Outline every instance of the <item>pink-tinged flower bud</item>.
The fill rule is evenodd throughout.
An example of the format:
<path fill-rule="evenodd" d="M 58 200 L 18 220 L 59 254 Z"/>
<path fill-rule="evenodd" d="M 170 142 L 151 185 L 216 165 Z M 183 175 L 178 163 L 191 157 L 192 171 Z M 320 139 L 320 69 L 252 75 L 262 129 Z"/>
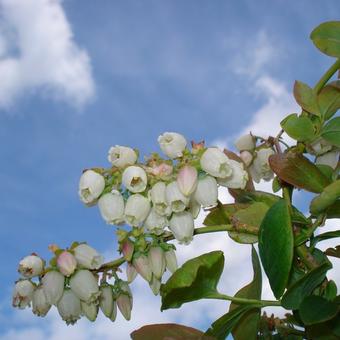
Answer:
<path fill-rule="evenodd" d="M 108 154 L 108 161 L 114 166 L 119 168 L 123 168 L 129 165 L 132 165 L 136 163 L 137 159 L 137 154 L 132 148 L 123 146 L 116 145 L 116 146 L 110 148 Z"/>
<path fill-rule="evenodd" d="M 176 271 L 178 267 L 176 255 L 174 250 L 172 249 L 168 249 L 170 250 L 166 251 L 164 255 L 165 255 L 166 266 L 168 270 L 172 273 L 173 273 Z"/>
<path fill-rule="evenodd" d="M 168 207 L 166 199 L 166 184 L 163 182 L 157 182 L 152 188 L 150 191 L 151 200 L 154 208 L 157 213 L 162 216 L 166 215 L 167 211 L 167 207 Z"/>
<path fill-rule="evenodd" d="M 105 285 L 101 285 L 100 290 L 101 294 L 100 299 L 100 308 L 105 316 L 110 318 L 112 314 L 113 308 L 114 297 L 113 294 L 113 290 L 111 286 L 107 284 L 103 284 Z"/>
<path fill-rule="evenodd" d="M 106 223 L 114 225 L 118 225 L 124 222 L 124 201 L 123 197 L 119 191 L 113 190 L 112 192 L 102 195 L 98 201 L 98 205 L 101 215 L 106 222 Z"/>
<path fill-rule="evenodd" d="M 23 309 L 30 305 L 35 287 L 33 283 L 31 281 L 27 280 L 20 280 L 16 282 L 13 292 L 12 297 L 12 303 L 13 307 L 16 307 L 20 309 Z"/>
<path fill-rule="evenodd" d="M 197 185 L 197 176 L 198 178 L 197 170 L 193 167 L 187 165 L 180 169 L 180 170 L 177 177 L 177 181 L 178 187 L 182 194 L 186 196 L 190 196 L 195 190 Z"/>
<path fill-rule="evenodd" d="M 47 314 L 51 307 L 51 304 L 47 302 L 46 296 L 42 287 L 43 286 L 38 286 L 35 290 L 33 294 L 32 301 L 32 310 L 35 315 L 43 317 Z"/>
<path fill-rule="evenodd" d="M 244 170 L 243 164 L 233 160 L 230 160 L 230 164 L 233 171 L 231 176 L 228 177 L 224 179 L 219 179 L 218 182 L 220 185 L 231 189 L 244 189 L 246 185 L 249 178 L 248 173 L 248 172 Z"/>
<path fill-rule="evenodd" d="M 97 199 L 103 191 L 105 187 L 105 180 L 103 176 L 96 172 L 92 170 L 86 170 L 80 178 L 79 187 L 79 196 L 82 202 L 89 205 L 95 203 Z"/>
<path fill-rule="evenodd" d="M 161 283 L 162 282 L 153 275 L 151 282 L 150 281 L 149 285 L 154 295 L 157 296 L 159 294 Z"/>
<path fill-rule="evenodd" d="M 53 270 L 48 272 L 43 276 L 42 281 L 42 286 L 48 303 L 55 305 L 56 305 L 62 296 L 64 289 L 65 278 L 60 272 L 56 271 Z"/>
<path fill-rule="evenodd" d="M 62 274 L 68 277 L 69 276 L 74 272 L 77 266 L 77 262 L 75 257 L 69 252 L 68 251 L 64 251 L 58 256 L 57 261 L 57 265 L 59 269 Z"/>
<path fill-rule="evenodd" d="M 133 226 L 139 226 L 147 217 L 149 213 L 151 208 L 149 200 L 145 197 L 139 194 L 134 194 L 129 197 L 126 203 L 125 210 L 125 216 L 126 222 Z"/>
<path fill-rule="evenodd" d="M 176 181 L 172 181 L 174 182 L 169 183 L 166 188 L 166 196 L 167 204 L 172 208 L 170 209 L 174 212 L 179 212 L 184 211 L 187 206 L 189 205 L 190 199 L 189 197 L 184 196 L 180 190 Z"/>
<path fill-rule="evenodd" d="M 164 228 L 168 226 L 168 221 L 166 217 L 167 216 L 162 216 L 157 213 L 154 207 L 153 207 L 144 223 L 144 227 L 148 229 L 151 232 L 158 235 L 162 234 L 164 230 Z"/>
<path fill-rule="evenodd" d="M 251 151 L 255 148 L 256 144 L 255 145 L 256 140 L 253 135 L 249 134 L 248 134 L 241 136 L 235 143 L 235 145 L 238 150 L 239 151 L 243 151 L 248 150 L 246 151 Z"/>
<path fill-rule="evenodd" d="M 95 321 L 97 317 L 99 308 L 97 304 L 92 302 L 93 303 L 87 303 L 83 301 L 81 301 L 81 310 L 83 315 L 90 321 Z"/>
<path fill-rule="evenodd" d="M 113 310 L 111 316 L 110 315 L 110 319 L 113 323 L 116 319 L 117 313 L 117 302 L 115 301 L 113 301 Z"/>
<path fill-rule="evenodd" d="M 103 264 L 104 260 L 103 256 L 102 256 L 93 248 L 86 244 L 81 244 L 79 245 L 73 249 L 75 258 L 80 266 L 87 269 L 99 269 L 102 264 Z"/>
<path fill-rule="evenodd" d="M 170 165 L 166 163 L 162 163 L 154 166 L 150 168 L 149 167 L 147 171 L 160 179 L 165 179 L 169 177 L 172 174 L 173 170 L 173 166 Z"/>
<path fill-rule="evenodd" d="M 274 176 L 273 172 L 270 167 L 269 164 L 268 160 L 270 156 L 275 154 L 274 150 L 270 148 L 265 148 L 258 150 L 255 159 L 254 159 L 252 164 L 249 169 L 252 177 L 254 181 L 258 183 L 262 177 L 265 181 L 270 181 L 273 177 Z"/>
<path fill-rule="evenodd" d="M 184 149 L 185 149 L 187 143 L 185 138 L 180 134 L 173 132 L 166 132 L 164 133 L 158 137 L 158 142 L 163 153 L 170 158 L 173 159 L 180 157 L 182 157 Z"/>
<path fill-rule="evenodd" d="M 205 141 L 203 140 L 199 142 L 191 141 L 192 150 L 192 154 L 197 154 L 200 150 L 204 149 L 205 145 Z"/>
<path fill-rule="evenodd" d="M 124 257 L 126 261 L 131 261 L 133 254 L 134 250 L 134 246 L 133 242 L 130 241 L 132 240 L 127 239 L 123 242 L 122 247 L 122 252 Z"/>
<path fill-rule="evenodd" d="M 333 150 L 335 151 L 328 152 L 316 158 L 316 164 L 325 165 L 329 166 L 334 169 L 337 167 L 339 160 L 339 150 Z"/>
<path fill-rule="evenodd" d="M 147 176 L 145 170 L 138 166 L 128 166 L 124 171 L 122 175 L 122 183 L 130 192 L 134 193 L 138 193 L 142 192 L 146 189 L 147 183 Z"/>
<path fill-rule="evenodd" d="M 118 296 L 116 301 L 119 309 L 121 313 L 124 317 L 126 320 L 130 320 L 131 316 L 131 313 L 133 305 L 133 301 L 131 292 L 129 287 L 127 283 L 122 283 L 121 286 L 122 291 Z"/>
<path fill-rule="evenodd" d="M 134 266 L 130 263 L 128 263 L 126 268 L 126 272 L 127 280 L 129 283 L 133 282 L 133 281 L 137 275 L 137 272 Z"/>
<path fill-rule="evenodd" d="M 214 177 L 221 178 L 225 178 L 231 175 L 232 171 L 229 158 L 220 150 L 217 148 L 208 148 L 203 154 L 200 160 L 200 164 L 202 169 L 210 175 Z"/>
<path fill-rule="evenodd" d="M 165 270 L 166 263 L 165 262 L 164 251 L 159 247 L 151 247 L 148 254 L 151 267 L 152 271 L 154 275 L 157 279 L 161 279 L 163 274 Z"/>
<path fill-rule="evenodd" d="M 19 265 L 18 272 L 23 276 L 26 278 L 31 278 L 35 276 L 39 276 L 43 271 L 44 267 L 44 261 L 38 256 L 34 254 L 33 254 L 23 258 L 19 263 Z"/>
<path fill-rule="evenodd" d="M 190 200 L 189 207 L 189 211 L 192 215 L 195 220 L 197 218 L 199 214 L 201 209 L 201 205 L 198 203 L 194 197 L 194 195 L 192 195 Z"/>
<path fill-rule="evenodd" d="M 248 151 L 243 151 L 240 153 L 240 157 L 244 163 L 247 168 L 252 162 L 253 158 L 253 154 Z"/>
<path fill-rule="evenodd" d="M 217 183 L 215 178 L 210 176 L 205 176 L 204 178 L 200 179 L 199 179 L 198 183 L 197 188 L 194 194 L 194 199 L 201 205 L 205 208 L 210 207 L 216 206 L 217 205 L 218 193 Z"/>
<path fill-rule="evenodd" d="M 88 303 L 94 302 L 98 301 L 98 299 L 101 293 L 100 293 L 98 285 L 98 281 L 92 273 L 88 270 L 78 270 L 70 279 L 70 288 L 78 298 Z"/>
<path fill-rule="evenodd" d="M 142 254 L 138 257 L 133 259 L 133 265 L 138 273 L 147 281 L 150 282 L 152 278 L 152 270 L 149 261 L 148 257 Z"/>
<path fill-rule="evenodd" d="M 57 306 L 58 311 L 61 317 L 66 323 L 67 325 L 71 324 L 72 325 L 76 323 L 81 317 L 81 303 L 79 298 L 74 294 L 72 290 L 66 288 L 64 291 L 62 296 Z"/>
<path fill-rule="evenodd" d="M 174 213 L 170 221 L 170 229 L 179 243 L 188 244 L 192 241 L 193 237 L 194 227 L 194 221 L 192 216 L 189 212 L 185 211 L 186 212 Z"/>

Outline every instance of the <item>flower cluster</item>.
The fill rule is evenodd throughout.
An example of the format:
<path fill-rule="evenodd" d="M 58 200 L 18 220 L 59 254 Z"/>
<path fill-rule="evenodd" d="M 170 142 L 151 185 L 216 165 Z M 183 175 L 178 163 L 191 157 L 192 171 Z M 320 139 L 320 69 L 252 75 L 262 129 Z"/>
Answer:
<path fill-rule="evenodd" d="M 75 324 L 83 315 L 92 322 L 96 319 L 99 309 L 111 320 L 115 320 L 118 308 L 126 319 L 130 319 L 132 307 L 132 295 L 127 282 L 118 278 L 113 271 L 111 275 L 104 271 L 100 280 L 98 271 L 103 263 L 103 258 L 95 249 L 84 243 L 73 243 L 69 249 L 59 249 L 56 245 L 49 248 L 56 254 L 50 261 L 50 266 L 46 268 L 44 259 L 35 254 L 24 257 L 20 262 L 18 270 L 22 277 L 15 284 L 12 303 L 14 307 L 22 309 L 31 306 L 34 314 L 43 317 L 48 313 L 52 305 L 56 306 L 61 318 L 68 324 Z M 106 279 L 112 275 L 116 276 L 114 284 L 109 284 Z"/>

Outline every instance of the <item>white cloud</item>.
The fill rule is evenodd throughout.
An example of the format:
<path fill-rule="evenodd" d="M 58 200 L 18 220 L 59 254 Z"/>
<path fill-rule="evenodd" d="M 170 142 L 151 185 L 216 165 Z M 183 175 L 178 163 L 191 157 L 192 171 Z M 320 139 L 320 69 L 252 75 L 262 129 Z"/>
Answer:
<path fill-rule="evenodd" d="M 67 101 L 77 107 L 82 106 L 94 96 L 94 84 L 91 74 L 90 60 L 87 53 L 75 44 L 72 31 L 59 0 L 0 0 L 0 77 L 1 81 L 0 92 L 0 106 L 8 107 L 21 95 L 39 90 L 43 90 L 45 94 L 56 99 Z"/>

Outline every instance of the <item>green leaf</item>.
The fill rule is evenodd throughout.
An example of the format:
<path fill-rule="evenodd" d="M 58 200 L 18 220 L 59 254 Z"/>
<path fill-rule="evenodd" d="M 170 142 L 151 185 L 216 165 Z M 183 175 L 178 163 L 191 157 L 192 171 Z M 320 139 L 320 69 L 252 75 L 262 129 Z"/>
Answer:
<path fill-rule="evenodd" d="M 340 230 L 335 230 L 337 231 L 333 231 L 320 234 L 315 237 L 311 240 L 311 242 L 310 246 L 313 247 L 319 242 L 329 239 L 340 237 Z"/>
<path fill-rule="evenodd" d="M 336 57 L 340 57 L 340 21 L 330 21 L 321 24 L 315 28 L 312 32 L 310 36 L 315 46 L 322 52 L 329 56 Z"/>
<path fill-rule="evenodd" d="M 335 248 L 330 248 L 326 249 L 326 251 L 324 253 L 329 256 L 340 258 L 340 246 L 336 246 Z"/>
<path fill-rule="evenodd" d="M 218 340 L 225 340 L 229 334 L 247 312 L 255 307 L 252 305 L 240 305 L 240 306 L 225 314 L 214 322 L 211 326 L 206 332 L 205 334 L 210 336 L 214 336 Z"/>
<path fill-rule="evenodd" d="M 337 316 L 337 317 L 333 319 L 323 323 L 314 324 L 310 326 L 306 326 L 306 335 L 307 339 L 320 340 L 339 340 L 340 336 L 340 315 Z"/>
<path fill-rule="evenodd" d="M 202 332 L 196 329 L 189 327 L 177 324 L 154 324 L 144 326 L 139 329 L 132 332 L 130 336 L 132 340 L 147 340 L 145 339 L 160 340 L 170 339 L 177 340 L 214 340 L 215 338 L 206 335 Z"/>
<path fill-rule="evenodd" d="M 329 181 L 332 181 L 334 169 L 331 167 L 327 165 L 323 164 L 316 164 L 317 168 L 322 172 L 324 176 L 328 178 Z"/>
<path fill-rule="evenodd" d="M 290 115 L 285 118 L 285 119 L 281 121 L 281 126 L 282 128 L 289 136 L 298 141 L 307 141 L 313 139 L 314 135 L 314 126 L 312 122 L 308 117 L 304 116 L 299 116 L 296 114 L 290 114 Z"/>
<path fill-rule="evenodd" d="M 329 207 L 328 208 L 326 212 L 327 214 L 327 218 L 331 219 L 332 218 L 340 218 L 340 200 L 337 200 L 336 202 Z"/>
<path fill-rule="evenodd" d="M 335 146 L 340 147 L 340 117 L 336 117 L 328 121 L 328 122 L 323 128 L 321 132 L 321 135 L 324 139 L 330 143 Z"/>
<path fill-rule="evenodd" d="M 310 207 L 310 211 L 313 215 L 317 215 L 323 212 L 324 211 L 333 204 L 335 203 L 338 198 L 340 198 L 340 179 L 338 180 L 333 182 L 324 189 L 322 193 L 314 198 L 311 202 Z"/>
<path fill-rule="evenodd" d="M 268 277 L 271 288 L 276 298 L 278 298 L 283 294 L 288 282 L 290 270 L 292 265 L 294 241 L 290 214 L 288 205 L 285 200 L 282 199 L 274 204 L 268 211 L 262 222 L 259 233 L 259 251 L 263 267 Z"/>
<path fill-rule="evenodd" d="M 333 82 L 328 85 L 324 87 L 318 95 L 318 101 L 321 112 L 325 120 L 327 120 L 331 118 L 340 108 L 340 91 L 339 82 L 338 81 L 334 82 Z"/>
<path fill-rule="evenodd" d="M 287 309 L 298 309 L 300 304 L 305 297 L 311 294 L 314 289 L 323 281 L 325 277 L 327 272 L 332 266 L 329 262 L 324 262 L 318 267 L 313 269 L 307 273 L 301 278 L 294 283 L 286 292 L 283 296 L 281 302 L 283 307 Z"/>
<path fill-rule="evenodd" d="M 258 332 L 258 329 L 260 317 L 260 309 L 251 309 L 242 316 L 237 324 L 232 331 L 233 338 L 236 340 L 251 339 L 255 339 Z M 253 268 L 254 272 L 253 279 L 249 284 L 239 290 L 234 296 L 244 298 L 261 300 L 262 282 L 262 276 L 260 262 L 256 250 L 252 246 L 252 260 Z M 231 303 L 229 311 L 236 309 L 239 306 L 235 303 Z"/>
<path fill-rule="evenodd" d="M 217 293 L 216 288 L 224 267 L 224 256 L 222 251 L 214 251 L 194 258 L 184 263 L 182 267 L 176 270 L 166 283 L 161 285 L 161 293 L 162 303 L 161 310 L 172 308 L 179 308 L 184 303 L 193 301 L 208 297 L 213 293 Z"/>
<path fill-rule="evenodd" d="M 269 163 L 272 169 L 277 175 L 280 179 L 298 188 L 304 189 L 308 191 L 318 193 L 322 192 L 325 187 L 330 183 L 329 181 L 316 166 L 305 157 L 300 154 L 291 152 L 283 154 L 276 154 L 269 157 Z"/>
<path fill-rule="evenodd" d="M 247 208 L 250 204 L 242 204 L 236 203 L 234 204 L 226 204 L 213 208 L 206 217 L 203 223 L 204 225 L 209 226 L 228 224 L 231 224 L 230 220 L 233 214 L 238 210 Z"/>
<path fill-rule="evenodd" d="M 304 83 L 299 81 L 295 81 L 294 88 L 294 96 L 297 102 L 304 110 L 308 112 L 316 115 L 320 115 L 320 109 L 318 105 L 316 93 L 308 85 Z"/>
<path fill-rule="evenodd" d="M 327 285 L 322 294 L 322 296 L 326 299 L 331 301 L 335 299 L 337 294 L 337 287 L 336 283 L 332 280 L 328 281 Z"/>

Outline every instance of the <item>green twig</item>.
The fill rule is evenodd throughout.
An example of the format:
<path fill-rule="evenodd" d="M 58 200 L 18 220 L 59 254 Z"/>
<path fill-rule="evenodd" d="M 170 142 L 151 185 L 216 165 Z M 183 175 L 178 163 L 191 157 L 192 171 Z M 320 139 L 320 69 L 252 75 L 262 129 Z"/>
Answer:
<path fill-rule="evenodd" d="M 335 73 L 336 71 L 340 69 L 340 59 L 337 59 L 333 65 L 327 70 L 314 87 L 314 91 L 318 94 L 321 90 Z"/>

